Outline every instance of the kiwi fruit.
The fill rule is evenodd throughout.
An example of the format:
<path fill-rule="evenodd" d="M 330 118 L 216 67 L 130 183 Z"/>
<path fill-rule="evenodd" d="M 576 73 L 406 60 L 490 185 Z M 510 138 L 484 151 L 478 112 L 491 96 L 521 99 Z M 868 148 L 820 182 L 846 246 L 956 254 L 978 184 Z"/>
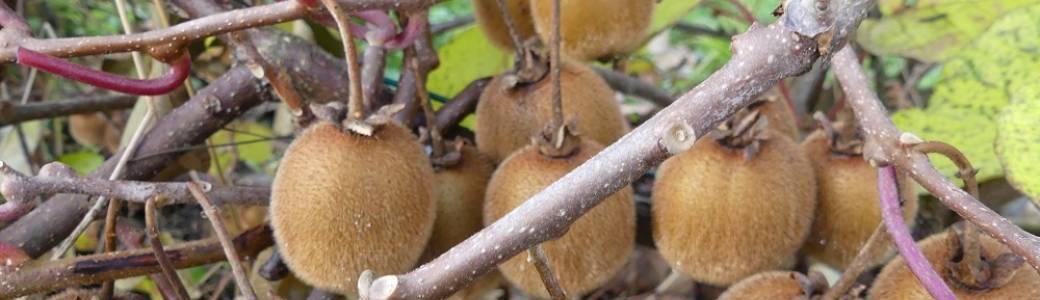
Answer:
<path fill-rule="evenodd" d="M 757 274 L 744 279 L 729 287 L 723 294 L 719 296 L 718 300 L 777 300 L 810 299 L 814 296 L 822 294 L 828 285 L 819 273 L 813 273 L 814 276 L 806 276 L 798 272 L 782 271 L 770 271 Z"/>
<path fill-rule="evenodd" d="M 949 267 L 960 256 L 958 235 L 948 230 L 929 237 L 919 242 L 918 246 L 932 266 L 952 290 L 958 299 L 1040 299 L 1040 275 L 1027 264 L 1021 263 L 1020 259 L 1017 267 L 1008 268 L 999 283 L 983 289 L 971 288 L 959 282 Z M 915 299 L 932 299 L 911 272 L 902 257 L 897 257 L 886 265 L 873 283 L 868 295 L 868 299 L 904 300 Z M 1002 256 L 1011 255 L 1006 246 L 985 234 L 979 234 L 978 239 L 983 261 L 987 263 L 1002 261 Z"/>
<path fill-rule="evenodd" d="M 841 149 L 834 141 L 834 137 L 825 130 L 821 129 L 810 134 L 802 144 L 801 148 L 811 161 L 818 184 L 816 215 L 811 232 L 804 249 L 807 256 L 842 270 L 854 259 L 881 221 L 877 187 L 876 169 L 870 166 L 862 157 L 861 151 L 853 149 Z M 904 219 L 907 224 L 913 224 L 918 208 L 917 197 L 913 188 L 913 183 L 900 173 L 897 178 L 899 183 L 901 198 L 904 199 L 903 210 Z M 870 267 L 880 264 L 893 253 L 893 249 L 889 247 L 869 255 Z"/>
<path fill-rule="evenodd" d="M 478 26 L 491 43 L 499 48 L 507 51 L 511 51 L 515 48 L 501 11 L 496 0 L 473 0 L 472 2 L 474 15 Z M 535 31 L 528 0 L 504 0 L 505 3 L 516 27 L 515 29 L 522 43 L 535 35 Z"/>
<path fill-rule="evenodd" d="M 560 0 L 560 51 L 564 56 L 583 61 L 608 58 L 629 53 L 641 45 L 650 22 L 656 1 L 650 0 Z M 530 0 L 531 13 L 536 31 L 543 41 L 549 41 L 553 31 L 552 12 L 552 0 Z"/>
<path fill-rule="evenodd" d="M 562 288 L 570 295 L 576 296 L 586 293 L 608 281 L 624 266 L 634 248 L 635 236 L 635 212 L 632 187 L 626 187 L 608 197 L 577 220 L 561 238 L 541 244 L 547 257 L 547 263 L 557 276 Z M 576 149 L 566 156 L 555 157 L 542 154 L 537 143 L 516 152 L 504 161 L 495 172 L 488 186 L 484 209 L 485 224 L 489 224 L 502 217 L 545 188 L 590 158 L 603 148 L 593 141 L 584 139 L 576 143 Z M 541 298 L 550 297 L 535 267 L 528 259 L 528 253 L 524 252 L 513 257 L 499 266 L 499 270 L 508 281 L 526 293 Z"/>
<path fill-rule="evenodd" d="M 102 147 L 113 154 L 119 147 L 121 136 L 120 130 L 114 124 L 110 123 L 104 114 L 100 112 L 70 115 L 68 119 L 69 123 L 69 131 L 74 140 L 83 145 L 97 147 Z"/>
<path fill-rule="evenodd" d="M 738 118 L 727 121 L 718 130 L 694 143 L 690 149 L 666 160 L 657 171 L 652 196 L 652 231 L 658 250 L 674 269 L 702 283 L 725 286 L 758 272 L 788 268 L 795 263 L 797 254 L 809 233 L 815 206 L 816 183 L 810 162 L 795 142 L 786 135 L 765 128 L 766 122 L 756 121 L 757 112 L 740 118 L 740 125 L 732 125 Z"/>
<path fill-rule="evenodd" d="M 500 162 L 513 152 L 529 144 L 532 136 L 539 134 L 543 128 L 552 119 L 552 86 L 548 76 L 534 83 L 514 86 L 510 83 L 511 74 L 507 73 L 494 77 L 480 97 L 476 110 L 476 133 L 475 138 L 478 149 L 496 163 Z M 609 85 L 590 68 L 575 62 L 563 62 L 560 69 L 564 118 L 576 120 L 578 125 L 577 131 L 581 133 L 583 138 L 590 139 L 602 145 L 609 145 L 622 136 L 628 129 L 628 125 Z"/>
<path fill-rule="evenodd" d="M 421 261 L 430 261 L 480 230 L 484 227 L 482 214 L 485 191 L 493 169 L 491 163 L 472 146 L 466 145 L 459 148 L 457 161 L 453 165 L 435 168 L 434 179 L 437 203 L 437 215 L 432 235 Z M 450 299 L 473 299 L 485 294 L 498 287 L 501 276 L 495 271 L 482 277 L 465 289 L 455 293 Z"/>
<path fill-rule="evenodd" d="M 792 139 L 797 141 L 800 137 L 800 132 L 797 123 L 797 118 L 792 110 L 785 101 L 779 89 L 774 88 L 759 97 L 759 101 L 749 106 L 753 109 L 757 109 L 768 121 L 768 127 L 778 132 L 786 134 Z"/>
<path fill-rule="evenodd" d="M 433 170 L 421 146 L 409 130 L 392 123 L 379 126 L 370 137 L 344 130 L 333 122 L 320 121 L 305 129 L 288 147 L 274 177 L 270 207 L 270 223 L 281 254 L 287 265 L 299 279 L 314 287 L 357 298 L 356 280 L 364 270 L 371 270 L 379 274 L 405 273 L 417 262 L 432 232 L 436 210 L 432 180 Z"/>

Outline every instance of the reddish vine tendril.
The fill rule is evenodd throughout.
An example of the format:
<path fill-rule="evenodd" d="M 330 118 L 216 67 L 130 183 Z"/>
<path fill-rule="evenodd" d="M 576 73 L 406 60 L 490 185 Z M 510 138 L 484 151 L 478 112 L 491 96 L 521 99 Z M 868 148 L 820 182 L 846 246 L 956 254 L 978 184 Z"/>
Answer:
<path fill-rule="evenodd" d="M 187 77 L 190 71 L 191 62 L 189 56 L 185 54 L 172 63 L 170 72 L 160 77 L 152 79 L 132 79 L 92 69 L 66 61 L 62 59 L 21 47 L 17 51 L 17 63 L 70 79 L 102 88 L 129 94 L 140 95 L 161 95 L 178 88 Z"/>

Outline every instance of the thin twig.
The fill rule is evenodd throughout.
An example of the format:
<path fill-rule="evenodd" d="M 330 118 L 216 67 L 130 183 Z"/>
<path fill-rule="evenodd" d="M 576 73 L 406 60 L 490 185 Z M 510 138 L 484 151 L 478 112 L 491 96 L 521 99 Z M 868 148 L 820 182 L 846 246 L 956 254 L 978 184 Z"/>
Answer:
<path fill-rule="evenodd" d="M 167 282 L 168 286 L 173 287 L 176 292 L 177 299 L 184 300 L 190 299 L 188 294 L 172 262 L 164 250 L 159 234 L 158 223 L 156 209 L 155 198 L 150 198 L 145 205 L 146 232 L 153 252 L 162 272 L 162 276 Z"/>
<path fill-rule="evenodd" d="M 490 78 L 480 78 L 471 82 L 460 92 L 437 111 L 436 119 L 436 123 L 439 129 L 443 132 L 448 132 L 456 128 L 461 121 L 475 110 L 475 108 L 484 89 L 490 81 Z"/>
<path fill-rule="evenodd" d="M 107 95 L 105 96 L 92 96 L 62 100 L 52 100 L 21 104 L 16 104 L 6 101 L 0 101 L 0 127 L 32 120 L 52 118 L 82 113 L 123 109 L 132 107 L 137 100 L 137 96 L 125 95 Z"/>
<path fill-rule="evenodd" d="M 824 300 L 838 300 L 848 292 L 853 287 L 860 275 L 874 264 L 875 254 L 889 247 L 889 240 L 885 235 L 885 224 L 879 224 L 860 250 L 857 255 L 846 268 L 834 285 L 825 292 L 821 299 Z"/>
<path fill-rule="evenodd" d="M 506 0 L 495 0 L 501 14 L 502 19 L 513 44 L 515 59 L 518 61 L 522 61 L 523 53 L 523 42 L 517 28 L 516 21 L 511 13 Z"/>
<path fill-rule="evenodd" d="M 86 229 L 100 210 L 108 205 L 109 198 L 104 197 L 100 197 L 95 200 L 94 204 L 90 209 L 82 218 L 78 225 L 66 238 L 52 255 L 51 259 L 55 260 L 63 256 L 74 243 L 75 241 Z M 129 142 L 121 151 L 114 170 L 108 178 L 112 181 L 120 178 L 126 165 L 127 161 L 134 153 L 139 144 L 144 131 L 153 114 L 152 110 L 148 108 L 140 124 L 134 132 Z M 114 227 L 108 227 L 111 225 L 106 224 L 106 236 L 109 231 L 107 227 L 114 231 Z"/>
<path fill-rule="evenodd" d="M 21 267 L 17 272 L 3 274 L 4 284 L 0 284 L 0 298 L 9 299 L 40 292 L 84 285 L 95 285 L 108 280 L 134 277 L 161 272 L 159 265 L 151 249 L 143 248 L 109 253 L 75 257 L 63 260 L 42 262 Z M 211 239 L 187 242 L 165 247 L 166 253 L 176 268 L 187 268 L 209 264 L 225 260 L 225 255 L 219 241 Z M 265 225 L 247 230 L 234 239 L 235 248 L 244 255 L 254 255 L 274 244 L 270 228 Z"/>
<path fill-rule="evenodd" d="M 564 127 L 564 118 L 561 81 L 561 68 L 560 45 L 561 41 L 560 26 L 561 11 L 560 4 L 560 0 L 552 0 L 552 24 L 553 28 L 550 45 L 550 58 L 553 105 L 553 114 L 552 118 L 554 126 Z M 552 141 L 558 149 L 563 143 L 563 138 L 562 134 Z"/>
<path fill-rule="evenodd" d="M 251 300 L 255 300 L 256 296 L 254 290 L 247 277 L 238 254 L 217 209 L 211 202 L 205 192 L 197 182 L 189 182 L 188 188 L 202 207 L 214 230 L 227 258 L 229 264 L 235 277 L 237 287 L 245 298 Z"/>
<path fill-rule="evenodd" d="M 528 250 L 531 261 L 536 268 L 543 283 L 553 300 L 564 300 L 568 298 L 565 291 L 562 287 L 557 276 L 549 264 L 548 258 L 541 244 L 540 244 Z"/>
<path fill-rule="evenodd" d="M 666 107 L 673 101 L 673 97 L 668 92 L 642 80 L 616 71 L 599 67 L 592 67 L 608 84 L 613 90 L 648 100 L 661 107 Z"/>
<path fill-rule="evenodd" d="M 896 169 L 890 166 L 878 168 L 878 189 L 883 222 L 897 249 L 911 271 L 932 297 L 941 300 L 954 300 L 956 297 L 937 272 L 933 269 L 931 264 L 914 242 L 903 220 L 903 215 L 898 192 L 899 188 L 896 179 Z"/>
<path fill-rule="evenodd" d="M 434 110 L 430 102 L 426 92 L 425 83 L 421 78 L 417 76 L 415 81 L 416 87 L 416 93 L 418 96 L 418 100 L 423 111 L 426 122 L 426 126 L 430 139 L 430 143 L 432 150 L 431 158 L 439 158 L 443 155 L 445 150 L 441 139 L 441 135 L 437 125 L 435 114 Z M 417 57 L 408 61 L 409 65 L 418 75 L 419 72 L 418 59 Z"/>

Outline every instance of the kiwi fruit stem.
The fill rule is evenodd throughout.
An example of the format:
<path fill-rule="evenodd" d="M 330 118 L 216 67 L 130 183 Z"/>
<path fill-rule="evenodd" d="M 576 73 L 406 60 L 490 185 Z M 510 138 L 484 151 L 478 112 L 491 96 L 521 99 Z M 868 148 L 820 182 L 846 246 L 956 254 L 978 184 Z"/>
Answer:
<path fill-rule="evenodd" d="M 432 149 L 431 161 L 436 161 L 444 155 L 445 150 L 439 130 L 436 125 L 434 111 L 426 93 L 425 82 L 422 76 L 415 76 L 415 79 L 417 99 L 423 111 L 430 140 L 430 144 Z M 413 57 L 408 63 L 415 73 L 419 75 L 418 57 Z"/>
<path fill-rule="evenodd" d="M 838 281 L 829 289 L 822 296 L 821 300 L 835 300 L 842 299 L 854 285 L 859 276 L 871 266 L 872 260 L 872 253 L 877 253 L 879 248 L 888 248 L 889 245 L 885 230 L 884 224 L 879 224 L 860 250 L 857 255 L 841 275 Z"/>
<path fill-rule="evenodd" d="M 350 21 L 347 14 L 343 11 L 337 2 L 333 0 L 322 0 L 323 4 L 333 17 L 337 25 L 337 27 L 342 37 L 342 43 L 345 50 L 345 59 L 348 66 L 348 76 L 350 83 L 349 89 L 348 112 L 349 118 L 358 121 L 363 120 L 364 116 L 364 111 L 363 104 L 364 102 L 360 78 L 360 67 L 357 61 L 357 48 L 353 41 L 354 37 L 349 27 Z"/>
<path fill-rule="evenodd" d="M 553 300 L 566 300 L 567 296 L 566 293 L 560 284 L 557 276 L 549 265 L 547 256 L 541 244 L 539 244 L 529 249 L 529 254 L 549 294 Z"/>
<path fill-rule="evenodd" d="M 495 0 L 500 12 L 505 26 L 513 44 L 514 54 L 514 72 L 516 83 L 523 84 L 527 84 L 536 82 L 542 78 L 546 72 L 544 64 L 538 54 L 534 51 L 521 39 L 517 23 L 510 12 L 506 0 Z"/>
<path fill-rule="evenodd" d="M 986 263 L 981 260 L 981 247 L 979 240 L 979 230 L 974 224 L 966 223 L 962 231 L 958 232 L 959 243 L 963 256 L 952 269 L 954 277 L 963 284 L 974 287 L 980 287 L 987 279 L 981 276 Z M 966 192 L 976 199 L 980 199 L 979 188 L 975 175 L 976 171 L 965 155 L 952 145 L 938 141 L 930 141 L 914 145 L 913 149 L 925 154 L 934 153 L 940 154 L 953 161 L 958 168 L 958 176 L 963 180 Z"/>

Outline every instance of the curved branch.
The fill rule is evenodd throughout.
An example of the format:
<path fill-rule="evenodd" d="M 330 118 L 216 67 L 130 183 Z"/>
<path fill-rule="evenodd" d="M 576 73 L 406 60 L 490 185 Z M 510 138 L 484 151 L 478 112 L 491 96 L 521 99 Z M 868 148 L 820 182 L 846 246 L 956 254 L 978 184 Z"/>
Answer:
<path fill-rule="evenodd" d="M 885 227 L 897 249 L 911 271 L 933 298 L 941 300 L 952 300 L 956 298 L 949 286 L 945 283 L 940 275 L 932 268 L 931 264 L 914 242 L 903 220 L 903 213 L 901 208 L 896 177 L 896 171 L 892 166 L 878 168 L 877 178 L 880 206 Z"/>
<path fill-rule="evenodd" d="M 673 97 L 665 91 L 657 87 L 638 78 L 632 77 L 622 73 L 615 71 L 598 67 L 593 67 L 594 70 L 609 84 L 611 88 L 619 92 L 631 95 L 648 100 L 661 107 L 666 107 L 672 103 Z"/>
<path fill-rule="evenodd" d="M 1005 244 L 1012 252 L 1023 257 L 1035 269 L 1040 270 L 1040 238 L 1025 231 L 990 209 L 942 175 L 931 164 L 926 156 L 901 143 L 905 134 L 899 131 L 887 116 L 885 110 L 874 91 L 868 85 L 868 80 L 852 49 L 847 47 L 834 56 L 832 64 L 836 76 L 849 98 L 848 103 L 853 110 L 866 135 L 864 147 L 864 158 L 878 165 L 891 164 L 908 174 L 923 187 L 937 197 L 941 202 L 966 220 L 976 225 L 989 235 Z"/>
<path fill-rule="evenodd" d="M 120 76 L 92 69 L 51 56 L 25 48 L 17 48 L 17 63 L 35 68 L 73 80 L 110 90 L 137 95 L 161 95 L 179 87 L 187 77 L 190 72 L 191 63 L 190 58 L 186 53 L 172 63 L 170 72 L 158 78 L 152 79 L 134 79 Z"/>

